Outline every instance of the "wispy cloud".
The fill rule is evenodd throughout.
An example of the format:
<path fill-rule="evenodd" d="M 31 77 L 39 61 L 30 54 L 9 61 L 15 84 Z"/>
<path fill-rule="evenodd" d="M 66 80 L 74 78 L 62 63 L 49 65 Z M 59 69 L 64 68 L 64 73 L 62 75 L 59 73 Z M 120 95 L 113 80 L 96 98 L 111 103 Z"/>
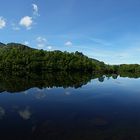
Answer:
<path fill-rule="evenodd" d="M 97 38 L 89 38 L 89 41 L 90 39 L 93 43 L 104 46 L 110 46 L 113 45 L 109 42 L 108 42 L 105 40 Z"/>
<path fill-rule="evenodd" d="M 39 16 L 39 12 L 38 14 L 39 9 L 37 5 L 36 4 L 32 4 L 33 10 L 33 15 L 35 16 Z"/>
<path fill-rule="evenodd" d="M 29 45 L 30 44 L 27 40 L 26 42 L 25 40 L 24 45 Z"/>
<path fill-rule="evenodd" d="M 6 19 L 2 17 L 0 17 L 0 29 L 3 29 L 6 25 Z"/>
<path fill-rule="evenodd" d="M 79 50 L 83 51 L 84 54 L 88 55 L 88 56 L 105 62 L 106 63 L 112 64 L 133 63 L 140 63 L 140 36 L 135 34 L 130 34 L 126 33 L 128 34 L 121 35 L 117 38 L 111 39 L 104 39 L 88 37 L 83 37 L 82 41 L 83 40 L 85 40 L 81 43 L 78 42 L 78 44 L 72 48 L 74 48 L 74 52 L 75 50 Z M 86 43 L 83 42 L 85 41 Z M 85 44 L 87 45 L 84 45 Z"/>
<path fill-rule="evenodd" d="M 13 30 L 18 31 L 20 30 L 20 27 L 14 23 L 11 24 Z"/>
<path fill-rule="evenodd" d="M 36 39 L 37 42 L 40 43 L 46 43 L 47 41 L 48 40 L 44 37 L 40 36 L 39 35 Z"/>
<path fill-rule="evenodd" d="M 24 27 L 28 30 L 31 29 L 35 19 L 35 17 L 39 16 L 38 10 L 39 10 L 38 6 L 36 4 L 32 4 L 33 10 L 33 16 L 25 16 L 20 19 L 19 25 L 20 25 Z M 14 29 L 19 29 L 17 27 L 15 28 L 14 26 Z"/>
<path fill-rule="evenodd" d="M 51 45 L 45 37 L 39 36 L 36 38 L 37 47 L 38 49 L 51 50 L 53 49 L 53 45 Z"/>
<path fill-rule="evenodd" d="M 47 46 L 48 50 L 52 50 L 53 46 Z"/>
<path fill-rule="evenodd" d="M 37 46 L 37 48 L 41 49 L 45 49 L 47 46 L 47 39 L 45 37 L 39 36 L 36 38 Z"/>
<path fill-rule="evenodd" d="M 68 42 L 65 42 L 65 46 L 69 46 L 68 47 L 73 45 L 74 44 L 70 41 L 66 41 Z"/>
<path fill-rule="evenodd" d="M 37 44 L 37 48 L 40 49 L 45 49 L 46 47 L 46 45 L 44 44 Z"/>

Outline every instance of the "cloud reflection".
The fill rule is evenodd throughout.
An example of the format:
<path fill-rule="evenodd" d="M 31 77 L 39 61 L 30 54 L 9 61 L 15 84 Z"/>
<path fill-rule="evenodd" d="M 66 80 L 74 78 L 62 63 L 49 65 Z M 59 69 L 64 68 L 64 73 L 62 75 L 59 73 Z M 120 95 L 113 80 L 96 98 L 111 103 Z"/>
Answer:
<path fill-rule="evenodd" d="M 26 108 L 23 110 L 21 110 L 18 112 L 21 117 L 25 120 L 29 120 L 30 119 L 32 114 L 30 110 L 28 109 L 30 108 Z"/>
<path fill-rule="evenodd" d="M 0 119 L 2 119 L 5 115 L 5 109 L 2 107 L 0 107 Z"/>

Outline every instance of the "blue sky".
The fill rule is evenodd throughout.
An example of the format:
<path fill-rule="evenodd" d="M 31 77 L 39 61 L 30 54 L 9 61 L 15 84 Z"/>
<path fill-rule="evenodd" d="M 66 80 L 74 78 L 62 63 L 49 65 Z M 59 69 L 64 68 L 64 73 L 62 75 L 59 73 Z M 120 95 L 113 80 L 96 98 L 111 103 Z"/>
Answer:
<path fill-rule="evenodd" d="M 72 52 L 74 51 L 78 51 L 82 52 L 90 57 L 98 59 L 105 62 L 109 64 L 132 63 L 140 63 L 140 1 L 138 0 L 10 0 L 1 0 L 0 9 L 0 41 L 4 43 L 15 42 L 26 44 L 32 47 L 41 49 L 50 50 L 59 50 Z"/>

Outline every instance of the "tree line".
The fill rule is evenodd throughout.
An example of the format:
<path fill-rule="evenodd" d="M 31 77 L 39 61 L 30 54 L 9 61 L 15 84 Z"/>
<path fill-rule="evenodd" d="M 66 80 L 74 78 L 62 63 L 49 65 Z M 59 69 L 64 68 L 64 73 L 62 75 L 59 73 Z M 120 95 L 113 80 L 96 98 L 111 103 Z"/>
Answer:
<path fill-rule="evenodd" d="M 70 53 L 65 51 L 66 52 L 62 52 L 58 50 L 52 51 L 34 49 L 24 45 L 15 43 L 10 43 L 6 45 L 1 43 L 0 44 L 0 70 L 3 71 L 9 71 L 7 70 L 14 71 L 46 71 L 44 70 L 53 71 L 88 71 L 104 73 L 116 73 L 127 72 L 140 73 L 140 65 L 136 64 L 132 64 L 128 65 L 129 64 L 115 65 L 107 65 L 103 62 L 99 61 L 98 60 L 89 58 L 82 53 L 77 51 L 75 52 Z"/>

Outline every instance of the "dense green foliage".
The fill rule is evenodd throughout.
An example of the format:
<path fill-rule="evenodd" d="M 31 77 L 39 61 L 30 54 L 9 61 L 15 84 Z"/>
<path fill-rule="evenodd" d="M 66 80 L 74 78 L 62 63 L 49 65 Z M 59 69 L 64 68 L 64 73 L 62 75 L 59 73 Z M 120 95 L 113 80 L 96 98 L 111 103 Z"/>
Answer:
<path fill-rule="evenodd" d="M 104 70 L 105 66 L 106 65 L 102 62 L 92 59 L 89 58 L 81 53 L 77 51 L 74 53 L 62 52 L 58 50 L 54 51 L 48 51 L 33 49 L 21 44 L 9 43 L 11 44 L 4 45 L 0 47 L 0 70 L 15 70 L 13 71 L 22 70 L 27 70 L 31 71 L 42 70 L 71 70 L 90 71 L 96 71 L 96 70 L 100 71 Z"/>
<path fill-rule="evenodd" d="M 40 71 L 44 70 L 67 71 L 91 71 L 103 73 L 120 73 L 127 72 L 140 73 L 140 65 L 136 64 L 126 65 L 128 64 L 116 65 L 107 65 L 102 62 L 95 59 L 88 58 L 88 57 L 77 51 L 75 53 L 63 52 L 62 52 L 58 50 L 53 51 L 37 50 L 21 44 L 13 43 L 6 44 L 0 43 L 0 70 L 3 71 L 30 71 Z"/>

